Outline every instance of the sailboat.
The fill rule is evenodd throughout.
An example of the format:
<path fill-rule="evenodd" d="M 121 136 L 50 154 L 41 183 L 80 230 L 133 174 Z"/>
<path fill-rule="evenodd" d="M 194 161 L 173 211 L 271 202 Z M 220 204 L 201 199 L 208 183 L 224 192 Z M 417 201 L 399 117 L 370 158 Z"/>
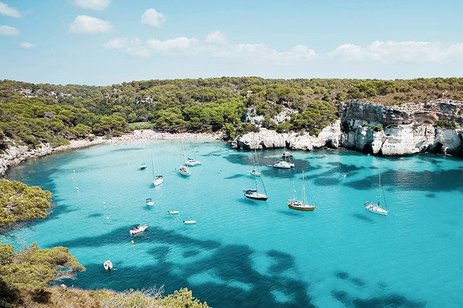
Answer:
<path fill-rule="evenodd" d="M 296 198 L 296 194 L 294 180 L 293 178 L 293 198 L 288 200 L 288 206 L 290 209 L 304 211 L 314 211 L 316 207 L 315 205 L 308 204 L 307 201 L 305 188 L 304 181 L 304 173 L 302 173 L 302 200 L 297 200 Z"/>
<path fill-rule="evenodd" d="M 187 177 L 191 175 L 191 172 L 187 166 L 183 165 L 181 166 L 177 169 L 177 170 L 180 175 L 185 176 Z"/>
<path fill-rule="evenodd" d="M 191 171 L 190 170 L 186 164 L 182 164 L 177 170 L 178 173 L 183 176 L 187 177 L 191 175 Z M 186 161 L 186 157 L 183 145 L 183 140 L 181 143 L 183 155 L 184 156 L 184 160 Z"/>
<path fill-rule="evenodd" d="M 260 201 L 266 201 L 268 198 L 266 190 L 261 176 L 260 179 L 261 183 L 264 192 L 259 192 L 258 187 L 258 181 L 256 176 L 255 181 L 255 189 L 244 189 L 244 196 L 247 198 Z"/>
<path fill-rule="evenodd" d="M 187 166 L 194 167 L 192 166 L 197 166 L 202 164 L 201 162 L 193 158 L 189 157 L 187 159 L 183 145 L 183 140 L 182 142 L 182 147 L 184 158 L 184 165 Z"/>
<path fill-rule="evenodd" d="M 153 159 L 151 159 L 152 164 L 152 168 L 153 184 L 155 187 L 161 185 L 164 181 L 164 179 L 162 175 L 155 175 L 155 169 Z"/>
<path fill-rule="evenodd" d="M 261 176 L 261 173 L 259 169 L 257 161 L 257 158 L 256 149 L 254 153 L 252 156 L 254 168 L 250 171 L 250 174 L 257 177 Z"/>
<path fill-rule="evenodd" d="M 285 145 L 285 149 L 283 153 L 282 152 L 282 157 L 283 159 L 293 157 L 292 153 L 288 151 L 287 147 Z"/>
<path fill-rule="evenodd" d="M 384 199 L 384 195 L 382 191 L 381 180 L 381 174 L 379 174 L 378 181 L 378 201 L 377 203 L 371 202 L 369 201 L 365 202 L 365 209 L 373 213 L 385 216 L 389 215 L 388 214 L 388 210 L 385 208 L 381 207 L 380 203 L 381 195 Z"/>

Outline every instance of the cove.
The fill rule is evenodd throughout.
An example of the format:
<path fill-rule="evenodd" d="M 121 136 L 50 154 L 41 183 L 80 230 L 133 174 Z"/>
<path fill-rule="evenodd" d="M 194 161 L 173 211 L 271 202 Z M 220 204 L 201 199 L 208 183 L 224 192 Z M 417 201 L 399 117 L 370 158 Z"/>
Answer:
<path fill-rule="evenodd" d="M 2 236 L 2 240 L 21 248 L 35 241 L 43 248 L 61 245 L 68 247 L 87 269 L 65 284 L 86 289 L 107 288 L 116 290 L 137 289 L 163 286 L 167 294 L 184 286 L 192 289 L 195 296 L 215 307 L 332 307 L 355 306 L 454 307 L 463 305 L 461 292 L 463 260 L 463 247 L 460 243 L 463 235 L 463 161 L 444 156 L 420 155 L 398 158 L 380 158 L 343 150 L 294 152 L 295 170 L 279 170 L 268 167 L 279 159 L 282 150 L 268 150 L 257 153 L 269 198 L 267 202 L 251 201 L 243 197 L 243 189 L 254 186 L 254 180 L 248 172 L 254 167 L 250 153 L 235 151 L 220 142 L 184 142 L 185 153 L 203 162 L 203 166 L 191 167 L 192 175 L 187 178 L 180 177 L 174 170 L 183 162 L 182 146 L 179 141 L 153 141 L 103 145 L 29 161 L 9 171 L 8 177 L 53 191 L 56 206 L 48 219 L 34 222 Z M 286 203 L 292 194 L 292 178 L 300 184 L 302 168 L 305 175 L 308 198 L 318 206 L 314 212 L 305 213 L 289 210 Z M 389 212 L 386 218 L 365 211 L 363 202 L 376 199 L 378 174 L 380 174 Z M 132 225 L 148 223 L 150 229 L 142 236 L 132 237 L 128 234 Z M 151 156 L 157 173 L 164 175 L 165 183 L 155 189 L 152 185 Z M 102 265 L 105 259 L 111 259 L 116 271 L 105 272 Z M 183 225 L 182 220 L 197 219 L 197 225 Z M 144 200 L 150 196 L 156 205 L 148 208 Z M 179 215 L 167 215 L 169 209 L 179 210 Z M 149 167 L 141 172 L 137 167 L 144 162 Z"/>

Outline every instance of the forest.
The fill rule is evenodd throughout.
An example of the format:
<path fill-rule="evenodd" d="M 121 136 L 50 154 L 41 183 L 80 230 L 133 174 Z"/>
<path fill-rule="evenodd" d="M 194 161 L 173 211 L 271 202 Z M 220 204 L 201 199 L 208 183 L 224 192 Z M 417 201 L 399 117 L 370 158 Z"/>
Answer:
<path fill-rule="evenodd" d="M 223 131 L 226 138 L 233 138 L 238 134 L 256 130 L 255 126 L 246 121 L 246 114 L 250 109 L 258 116 L 264 117 L 261 126 L 279 131 L 306 131 L 313 134 L 336 119 L 339 103 L 348 100 L 369 101 L 384 104 L 418 103 L 436 99 L 463 100 L 463 78 L 438 78 L 403 80 L 311 79 L 265 79 L 257 77 L 223 77 L 221 78 L 135 81 L 106 86 L 36 84 L 7 80 L 0 81 L 0 150 L 8 145 L 8 141 L 16 141 L 33 147 L 45 142 L 55 146 L 66 144 L 69 140 L 95 136 L 110 136 L 119 135 L 134 129 L 142 128 L 168 132 L 198 132 Z M 283 109 L 294 110 L 289 119 L 277 124 L 273 119 Z"/>

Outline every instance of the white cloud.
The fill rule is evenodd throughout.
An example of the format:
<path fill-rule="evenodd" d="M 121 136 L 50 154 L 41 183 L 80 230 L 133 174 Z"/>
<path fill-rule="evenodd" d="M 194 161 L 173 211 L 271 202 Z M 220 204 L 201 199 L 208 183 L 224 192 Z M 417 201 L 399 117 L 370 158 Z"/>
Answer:
<path fill-rule="evenodd" d="M 153 52 L 168 53 L 184 53 L 189 51 L 193 51 L 193 43 L 195 43 L 195 39 L 184 37 L 178 37 L 173 39 L 169 39 L 164 41 L 153 39 L 147 41 L 147 45 Z M 192 47 L 192 49 L 189 48 Z"/>
<path fill-rule="evenodd" d="M 227 39 L 226 39 L 224 34 L 223 33 L 219 31 L 215 31 L 208 34 L 206 38 L 206 42 L 212 44 L 225 44 L 227 43 Z"/>
<path fill-rule="evenodd" d="M 0 27 L 0 35 L 11 36 L 18 35 L 20 33 L 18 29 L 16 28 L 4 25 L 3 25 L 1 26 Z"/>
<path fill-rule="evenodd" d="M 69 30 L 70 33 L 83 34 L 98 34 L 108 32 L 112 29 L 112 25 L 107 21 L 93 17 L 85 15 L 78 15 L 75 19 L 71 24 Z"/>
<path fill-rule="evenodd" d="M 17 9 L 13 8 L 2 2 L 0 2 L 0 15 L 2 15 L 12 17 L 21 17 L 21 14 Z"/>
<path fill-rule="evenodd" d="M 32 43 L 28 42 L 24 42 L 20 44 L 21 48 L 26 49 L 31 49 L 35 47 Z"/>
<path fill-rule="evenodd" d="M 234 44 L 228 43 L 223 33 L 219 32 L 213 32 L 208 34 L 204 40 L 200 40 L 193 38 L 181 37 L 165 40 L 150 39 L 143 43 L 140 39 L 117 38 L 109 41 L 103 45 L 105 48 L 117 50 L 128 54 L 142 56 L 149 56 L 154 54 L 187 55 L 196 54 L 209 56 L 217 58 L 238 59 L 246 61 L 282 63 L 284 64 L 305 62 L 313 60 L 316 56 L 315 51 L 303 45 L 298 45 L 287 50 L 279 51 L 262 44 Z"/>
<path fill-rule="evenodd" d="M 436 63 L 444 62 L 452 60 L 463 60 L 463 44 L 459 44 L 447 45 L 437 42 L 403 41 L 376 41 L 366 46 L 362 46 L 351 44 L 342 44 L 329 54 L 332 58 L 337 58 L 343 61 L 352 61 L 373 60 L 385 63 Z"/>
<path fill-rule="evenodd" d="M 149 56 L 149 51 L 140 39 L 136 38 L 137 39 L 121 38 L 112 39 L 104 44 L 103 45 L 104 48 L 109 49 L 117 50 L 121 52 L 133 55 L 140 56 Z"/>
<path fill-rule="evenodd" d="M 111 0 L 75 0 L 73 1 L 75 5 L 80 7 L 85 8 L 97 10 L 102 10 L 106 8 L 111 2 Z"/>
<path fill-rule="evenodd" d="M 150 27 L 157 28 L 161 26 L 161 25 L 166 19 L 165 15 L 159 12 L 152 8 L 150 8 L 145 11 L 141 17 L 141 22 L 145 25 L 146 25 Z"/>

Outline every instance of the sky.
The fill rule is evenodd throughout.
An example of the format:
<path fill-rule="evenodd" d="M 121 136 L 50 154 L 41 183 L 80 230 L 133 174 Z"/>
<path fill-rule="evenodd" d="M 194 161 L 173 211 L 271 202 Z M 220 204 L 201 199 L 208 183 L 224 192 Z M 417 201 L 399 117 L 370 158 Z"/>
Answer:
<path fill-rule="evenodd" d="M 266 78 L 352 78 L 405 79 L 423 77 L 463 77 L 463 0 L 265 0 L 34 0 L 0 0 L 0 78 L 39 83 L 105 85 L 136 80 L 215 77 L 228 76 L 258 76 Z"/>

